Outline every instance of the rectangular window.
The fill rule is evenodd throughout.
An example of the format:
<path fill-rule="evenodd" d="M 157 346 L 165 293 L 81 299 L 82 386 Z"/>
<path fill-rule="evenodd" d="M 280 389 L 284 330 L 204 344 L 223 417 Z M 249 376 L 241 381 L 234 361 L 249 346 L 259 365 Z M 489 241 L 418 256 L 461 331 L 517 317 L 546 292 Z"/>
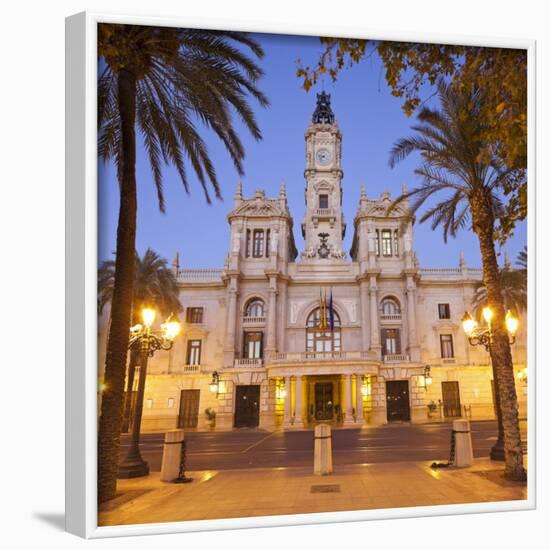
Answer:
<path fill-rule="evenodd" d="M 399 255 L 398 236 L 398 230 L 394 230 L 394 252 L 395 256 L 397 256 Z"/>
<path fill-rule="evenodd" d="M 188 307 L 186 313 L 186 322 L 192 324 L 199 324 L 203 322 L 203 313 L 204 307 Z"/>
<path fill-rule="evenodd" d="M 381 230 L 381 234 L 382 256 L 392 256 L 392 235 L 391 230 Z"/>
<path fill-rule="evenodd" d="M 448 334 L 440 334 L 441 358 L 454 358 L 454 353 L 452 335 Z"/>
<path fill-rule="evenodd" d="M 248 229 L 246 231 L 246 240 L 245 251 L 245 255 L 247 258 L 250 257 L 251 243 L 251 231 L 252 230 Z"/>
<path fill-rule="evenodd" d="M 381 333 L 382 347 L 382 355 L 392 355 L 401 353 L 400 338 L 400 333 L 399 329 L 382 329 Z"/>
<path fill-rule="evenodd" d="M 444 303 L 442 304 L 438 304 L 438 307 L 439 319 L 450 319 L 450 307 L 448 303 Z"/>
<path fill-rule="evenodd" d="M 253 257 L 263 257 L 264 253 L 264 231 L 256 229 L 253 233 Z"/>
<path fill-rule="evenodd" d="M 243 354 L 244 358 L 253 359 L 261 359 L 263 352 L 263 332 L 245 332 L 243 340 L 244 343 L 243 348 Z"/>
<path fill-rule="evenodd" d="M 375 238 L 375 247 L 376 255 L 379 256 L 380 256 L 380 241 L 379 230 L 377 229 L 375 233 L 376 237 Z"/>
<path fill-rule="evenodd" d="M 265 256 L 268 257 L 269 257 L 270 253 L 270 229 L 267 229 L 266 233 L 266 237 Z"/>
<path fill-rule="evenodd" d="M 324 194 L 320 194 L 322 195 L 319 195 L 319 208 L 322 209 L 328 209 L 328 195 Z"/>
<path fill-rule="evenodd" d="M 187 346 L 187 365 L 200 365 L 201 358 L 201 354 L 202 340 L 189 340 Z"/>

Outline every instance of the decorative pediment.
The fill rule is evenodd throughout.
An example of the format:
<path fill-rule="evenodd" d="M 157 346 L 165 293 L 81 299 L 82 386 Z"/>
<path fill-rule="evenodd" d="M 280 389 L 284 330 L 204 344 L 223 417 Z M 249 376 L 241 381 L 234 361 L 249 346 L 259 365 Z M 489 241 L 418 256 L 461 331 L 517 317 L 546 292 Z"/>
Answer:
<path fill-rule="evenodd" d="M 324 190 L 330 192 L 331 194 L 334 188 L 333 184 L 332 184 L 325 180 L 322 180 L 322 181 L 315 183 L 313 187 L 314 187 L 315 192 L 320 192 L 318 191 Z"/>
<path fill-rule="evenodd" d="M 393 200 L 388 193 L 383 193 L 381 200 L 370 200 L 364 201 L 358 211 L 358 215 L 362 216 L 383 217 L 399 218 L 409 216 L 408 210 L 404 204 L 398 204 L 388 213 L 388 209 L 393 204 Z"/>
<path fill-rule="evenodd" d="M 288 209 L 281 207 L 279 200 L 272 200 L 259 197 L 256 197 L 252 199 L 241 201 L 243 202 L 228 215 L 231 217 L 236 216 L 259 217 L 275 217 L 279 216 L 289 217 Z"/>

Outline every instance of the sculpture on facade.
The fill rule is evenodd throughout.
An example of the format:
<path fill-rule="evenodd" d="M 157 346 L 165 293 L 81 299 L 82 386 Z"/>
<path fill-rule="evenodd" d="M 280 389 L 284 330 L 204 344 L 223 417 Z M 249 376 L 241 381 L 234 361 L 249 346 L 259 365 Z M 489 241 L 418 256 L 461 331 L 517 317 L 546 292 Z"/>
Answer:
<path fill-rule="evenodd" d="M 309 247 L 303 251 L 302 256 L 302 257 L 309 258 L 313 258 L 316 256 L 316 252 L 313 246 L 311 246 Z"/>

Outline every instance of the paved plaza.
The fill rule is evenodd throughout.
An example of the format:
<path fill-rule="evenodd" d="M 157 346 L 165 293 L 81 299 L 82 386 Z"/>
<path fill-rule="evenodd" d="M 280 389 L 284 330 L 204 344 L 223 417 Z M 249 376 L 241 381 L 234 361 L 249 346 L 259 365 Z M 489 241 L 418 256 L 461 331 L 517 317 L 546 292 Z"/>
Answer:
<path fill-rule="evenodd" d="M 208 470 L 187 472 L 194 482 L 182 485 L 161 482 L 156 471 L 147 477 L 130 480 L 118 480 L 118 497 L 100 506 L 99 525 L 103 526 L 213 519 L 375 509 L 523 500 L 527 498 L 527 488 L 525 484 L 502 479 L 502 464 L 483 459 L 476 459 L 473 467 L 464 469 L 451 468 L 432 470 L 428 461 L 383 463 L 336 466 L 333 474 L 328 476 L 313 476 L 312 467 L 259 468 L 247 470 Z"/>

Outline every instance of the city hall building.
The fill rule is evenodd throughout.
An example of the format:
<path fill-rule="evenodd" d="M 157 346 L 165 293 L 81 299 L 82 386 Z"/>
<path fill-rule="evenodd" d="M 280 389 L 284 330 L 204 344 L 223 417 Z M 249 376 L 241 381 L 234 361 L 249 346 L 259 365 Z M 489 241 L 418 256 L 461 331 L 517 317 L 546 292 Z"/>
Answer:
<path fill-rule="evenodd" d="M 261 189 L 246 197 L 239 183 L 229 215 L 228 252 L 223 269 L 186 269 L 173 260 L 183 308 L 183 329 L 170 352 L 159 352 L 149 362 L 145 393 L 143 431 L 180 427 L 221 430 L 254 426 L 270 430 L 309 428 L 322 420 L 336 427 L 378 425 L 393 422 L 426 422 L 459 417 L 494 418 L 494 391 L 488 354 L 482 346 L 470 347 L 460 324 L 465 311 L 471 309 L 475 288 L 482 275 L 481 269 L 467 266 L 461 254 L 456 267 L 422 268 L 416 258 L 413 234 L 414 219 L 405 201 L 389 212 L 393 199 L 387 191 L 370 198 L 363 186 L 351 227 L 342 213 L 343 171 L 342 135 L 330 106 L 330 95 L 321 93 L 305 136 L 305 216 L 297 228 L 289 210 L 284 184 L 277 197 L 267 197 Z M 512 349 L 517 376 L 517 391 L 522 415 L 525 409 L 526 377 L 521 376 L 526 366 L 525 325 L 523 321 Z M 296 250 L 294 231 L 301 231 L 306 245 L 302 251 Z M 351 250 L 342 249 L 346 230 L 354 232 Z M 433 246 L 440 246 L 440 235 L 434 234 Z"/>

